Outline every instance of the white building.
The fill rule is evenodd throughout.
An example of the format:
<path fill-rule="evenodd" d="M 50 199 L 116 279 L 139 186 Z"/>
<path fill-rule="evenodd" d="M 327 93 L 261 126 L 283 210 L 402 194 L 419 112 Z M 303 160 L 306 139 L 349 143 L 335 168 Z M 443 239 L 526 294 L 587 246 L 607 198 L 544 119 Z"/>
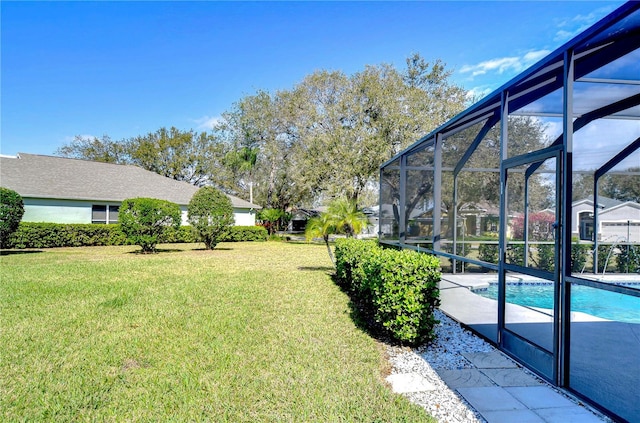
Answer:
<path fill-rule="evenodd" d="M 25 208 L 25 212 L 22 221 L 28 222 L 77 223 L 117 223 L 119 206 L 124 199 L 141 197 L 154 198 L 170 201 L 179 205 L 182 212 L 182 223 L 187 224 L 187 206 L 193 195 L 199 188 L 188 183 L 174 180 L 132 165 L 123 165 L 49 156 L 19 153 L 17 157 L 0 156 L 0 186 L 14 190 L 22 196 Z M 261 207 L 236 197 L 228 195 L 231 200 L 234 212 L 236 226 L 255 226 L 255 211 Z"/>

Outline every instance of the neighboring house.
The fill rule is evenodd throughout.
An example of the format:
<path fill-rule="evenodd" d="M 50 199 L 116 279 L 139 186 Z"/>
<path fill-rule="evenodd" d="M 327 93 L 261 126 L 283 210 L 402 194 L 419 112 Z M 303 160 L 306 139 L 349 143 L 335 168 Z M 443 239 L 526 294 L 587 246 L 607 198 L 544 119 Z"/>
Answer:
<path fill-rule="evenodd" d="M 598 196 L 598 228 L 599 240 L 604 241 L 640 242 L 640 204 L 629 201 L 625 202 L 605 197 Z M 594 210 L 594 205 L 593 198 L 586 198 L 572 203 L 573 218 L 572 225 L 572 234 L 582 240 L 592 240 L 594 227 L 594 220 L 593 216 Z"/>
<path fill-rule="evenodd" d="M 622 201 L 598 195 L 598 240 L 606 242 L 640 242 L 640 204 L 630 201 Z M 594 203 L 592 197 L 572 202 L 572 236 L 587 241 L 593 241 L 594 225 Z M 554 209 L 546 209 L 541 212 L 555 213 Z"/>
<path fill-rule="evenodd" d="M 319 216 L 321 212 L 318 210 L 310 209 L 298 208 L 291 211 L 291 218 L 288 225 L 287 232 L 296 233 L 300 233 L 305 231 L 308 220 L 314 217 Z"/>
<path fill-rule="evenodd" d="M 179 205 L 182 212 L 182 223 L 187 224 L 187 206 L 193 195 L 199 188 L 188 183 L 174 180 L 132 165 L 124 165 L 48 156 L 19 153 L 17 157 L 0 156 L 0 186 L 14 190 L 22 196 L 25 207 L 25 213 L 22 220 L 26 222 L 79 223 L 117 223 L 119 207 L 123 200 L 130 198 L 145 197 L 167 200 Z M 255 211 L 261 207 L 233 196 L 229 195 L 234 209 L 235 224 L 239 226 L 255 226 Z"/>

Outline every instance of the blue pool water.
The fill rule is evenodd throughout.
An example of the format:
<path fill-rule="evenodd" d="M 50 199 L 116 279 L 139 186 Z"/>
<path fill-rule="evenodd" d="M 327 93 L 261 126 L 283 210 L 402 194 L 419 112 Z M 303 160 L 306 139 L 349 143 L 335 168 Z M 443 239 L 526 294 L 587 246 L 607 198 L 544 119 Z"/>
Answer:
<path fill-rule="evenodd" d="M 636 297 L 589 287 L 577 285 L 573 285 L 571 293 L 571 310 L 585 313 L 605 319 L 631 323 L 640 323 L 640 297 Z M 531 307 L 553 309 L 553 284 L 508 284 L 506 291 L 506 302 Z M 498 289 L 498 284 L 492 284 L 486 289 L 474 291 L 475 293 L 488 298 L 497 299 Z M 640 289 L 640 284 L 634 285 L 628 285 Z"/>

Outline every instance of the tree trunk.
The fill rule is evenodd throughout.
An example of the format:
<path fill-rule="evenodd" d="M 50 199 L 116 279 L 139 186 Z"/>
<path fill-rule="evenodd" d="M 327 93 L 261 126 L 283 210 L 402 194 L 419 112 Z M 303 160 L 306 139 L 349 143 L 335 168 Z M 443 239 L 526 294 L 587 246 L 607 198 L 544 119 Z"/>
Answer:
<path fill-rule="evenodd" d="M 336 264 L 335 259 L 330 247 L 329 242 L 329 237 L 328 235 L 324 235 L 323 237 L 328 251 L 329 256 L 334 266 L 334 268 Z"/>

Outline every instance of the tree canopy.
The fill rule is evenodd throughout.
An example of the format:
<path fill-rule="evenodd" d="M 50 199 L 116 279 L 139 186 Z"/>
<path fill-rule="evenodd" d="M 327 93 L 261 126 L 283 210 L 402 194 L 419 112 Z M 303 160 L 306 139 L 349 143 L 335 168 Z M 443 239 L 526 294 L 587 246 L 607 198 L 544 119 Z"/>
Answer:
<path fill-rule="evenodd" d="M 293 206 L 315 206 L 331 198 L 344 197 L 362 206 L 365 199 L 376 198 L 370 193 L 377 190 L 378 168 L 381 162 L 464 109 L 466 92 L 450 81 L 451 73 L 441 61 L 428 62 L 417 53 L 407 58 L 404 70 L 388 64 L 370 65 L 351 75 L 338 71 L 319 70 L 307 76 L 292 88 L 271 93 L 261 90 L 240 99 L 223 115 L 210 133 L 161 128 L 154 132 L 114 142 L 107 136 L 100 138 L 77 138 L 57 151 L 58 155 L 116 163 L 133 164 L 171 178 L 189 182 L 198 186 L 213 185 L 227 193 L 250 199 L 267 208 L 285 210 Z"/>
<path fill-rule="evenodd" d="M 235 222 L 231 200 L 223 193 L 219 190 L 213 187 L 203 187 L 194 194 L 188 205 L 188 219 L 193 231 L 199 239 L 204 242 L 206 249 L 213 250 L 220 240 L 228 233 Z"/>
<path fill-rule="evenodd" d="M 152 198 L 133 198 L 129 199 L 125 199 L 119 209 L 119 222 L 123 232 L 131 242 L 141 247 L 143 253 L 154 253 L 157 244 L 164 241 L 169 234 L 178 229 L 181 223 L 181 211 L 177 204 L 164 200 Z"/>
<path fill-rule="evenodd" d="M 4 248 L 7 244 L 9 236 L 17 230 L 22 218 L 24 214 L 24 205 L 22 197 L 15 191 L 4 187 L 0 187 L 0 248 Z"/>

